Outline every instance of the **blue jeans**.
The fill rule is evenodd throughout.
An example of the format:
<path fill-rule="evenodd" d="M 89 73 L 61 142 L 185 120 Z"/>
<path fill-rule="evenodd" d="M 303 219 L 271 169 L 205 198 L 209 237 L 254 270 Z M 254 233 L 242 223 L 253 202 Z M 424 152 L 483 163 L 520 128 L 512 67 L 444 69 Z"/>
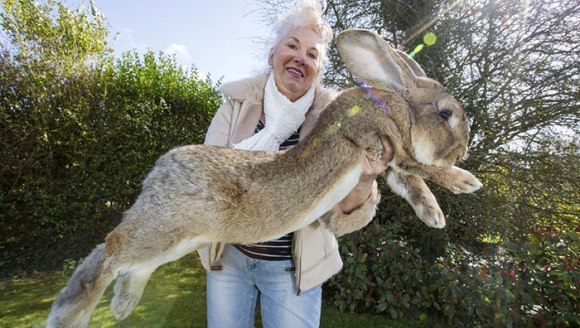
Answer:
<path fill-rule="evenodd" d="M 256 305 L 259 297 L 263 327 L 281 328 L 286 327 L 319 327 L 321 310 L 321 285 L 298 294 L 295 281 L 294 264 L 292 260 L 276 261 L 268 261 L 252 259 L 243 254 L 233 246 L 227 245 L 224 250 L 223 256 L 220 262 L 223 270 L 207 272 L 207 316 L 209 328 L 241 328 L 254 327 L 254 320 Z"/>

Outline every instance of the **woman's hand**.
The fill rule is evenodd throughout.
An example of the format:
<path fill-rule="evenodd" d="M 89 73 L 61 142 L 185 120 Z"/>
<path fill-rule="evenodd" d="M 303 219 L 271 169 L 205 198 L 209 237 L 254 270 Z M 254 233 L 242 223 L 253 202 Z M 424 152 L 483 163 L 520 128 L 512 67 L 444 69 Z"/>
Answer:
<path fill-rule="evenodd" d="M 346 214 L 350 213 L 364 204 L 371 194 L 373 182 L 376 180 L 377 176 L 386 170 L 388 166 L 387 165 L 392 159 L 394 155 L 394 151 L 391 143 L 387 136 L 381 137 L 382 150 L 382 154 L 378 157 L 370 151 L 362 158 L 363 170 L 358 184 L 339 204 L 342 211 Z"/>

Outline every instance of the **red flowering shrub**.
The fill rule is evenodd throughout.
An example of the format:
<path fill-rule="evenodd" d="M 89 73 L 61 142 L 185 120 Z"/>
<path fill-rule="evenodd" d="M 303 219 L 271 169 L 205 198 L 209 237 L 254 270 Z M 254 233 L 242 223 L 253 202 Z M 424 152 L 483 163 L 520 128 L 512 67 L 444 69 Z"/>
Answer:
<path fill-rule="evenodd" d="M 393 318 L 405 317 L 412 320 L 423 318 L 427 314 L 444 317 L 452 326 L 547 326 L 570 327 L 580 324 L 577 301 L 578 295 L 579 261 L 575 254 L 579 244 L 577 234 L 571 233 L 557 237 L 555 233 L 533 233 L 523 242 L 506 244 L 506 248 L 491 254 L 475 255 L 462 249 L 450 246 L 446 256 L 433 261 L 424 260 L 419 250 L 397 236 L 395 229 L 372 225 L 363 230 L 341 239 L 341 250 L 345 263 L 344 270 L 327 284 L 327 294 L 338 308 L 344 311 L 384 313 Z"/>

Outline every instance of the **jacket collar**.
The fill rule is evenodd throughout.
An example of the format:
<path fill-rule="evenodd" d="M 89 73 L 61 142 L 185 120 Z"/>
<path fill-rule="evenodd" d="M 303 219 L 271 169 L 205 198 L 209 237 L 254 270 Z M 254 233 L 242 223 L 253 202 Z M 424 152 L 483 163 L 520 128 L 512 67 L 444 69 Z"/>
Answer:
<path fill-rule="evenodd" d="M 219 89 L 220 92 L 227 97 L 242 102 L 248 100 L 254 102 L 262 102 L 266 82 L 269 75 L 269 72 L 248 78 L 230 82 L 224 83 Z"/>
<path fill-rule="evenodd" d="M 266 72 L 259 75 L 245 79 L 224 83 L 218 90 L 227 97 L 241 103 L 247 103 L 246 111 L 241 114 L 244 121 L 248 124 L 242 124 L 239 133 L 234 137 L 232 142 L 236 143 L 252 134 L 263 110 L 263 101 L 265 85 L 270 72 Z M 300 132 L 300 141 L 309 134 L 314 127 L 317 121 L 319 116 L 327 105 L 337 96 L 337 91 L 319 86 L 320 85 L 315 88 L 315 96 L 314 101 L 306 116 Z"/>
<path fill-rule="evenodd" d="M 246 101 L 251 101 L 255 103 L 263 103 L 264 89 L 270 72 L 266 72 L 255 76 L 248 78 L 230 82 L 224 83 L 219 89 L 220 92 L 227 97 L 241 102 Z M 315 98 L 311 108 L 322 110 L 336 95 L 336 91 L 318 86 L 315 88 Z"/>

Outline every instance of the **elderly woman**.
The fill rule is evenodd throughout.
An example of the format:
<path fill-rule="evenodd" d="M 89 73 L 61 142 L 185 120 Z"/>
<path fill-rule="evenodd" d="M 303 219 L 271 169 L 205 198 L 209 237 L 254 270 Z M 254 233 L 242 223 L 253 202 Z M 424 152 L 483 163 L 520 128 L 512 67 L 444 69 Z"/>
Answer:
<path fill-rule="evenodd" d="M 253 327 L 256 305 L 259 299 L 264 327 L 315 327 L 319 326 L 321 307 L 321 284 L 341 269 L 342 263 L 335 236 L 349 232 L 368 223 L 374 215 L 379 199 L 375 179 L 386 168 L 386 164 L 392 157 L 392 149 L 388 140 L 383 140 L 384 154 L 379 159 L 365 158 L 365 169 L 356 188 L 332 210 L 333 220 L 342 220 L 341 231 L 333 231 L 320 220 L 303 229 L 269 242 L 250 245 L 234 245 L 214 244 L 199 251 L 202 262 L 207 271 L 207 306 L 209 327 Z M 279 20 L 275 26 L 275 38 L 268 57 L 270 72 L 249 79 L 223 84 L 221 91 L 228 99 L 217 112 L 211 123 L 205 140 L 206 144 L 249 150 L 279 151 L 297 144 L 311 131 L 321 112 L 334 96 L 333 91 L 323 88 L 320 84 L 327 58 L 327 49 L 332 36 L 330 28 L 321 18 L 321 9 L 318 4 L 304 2 Z"/>

